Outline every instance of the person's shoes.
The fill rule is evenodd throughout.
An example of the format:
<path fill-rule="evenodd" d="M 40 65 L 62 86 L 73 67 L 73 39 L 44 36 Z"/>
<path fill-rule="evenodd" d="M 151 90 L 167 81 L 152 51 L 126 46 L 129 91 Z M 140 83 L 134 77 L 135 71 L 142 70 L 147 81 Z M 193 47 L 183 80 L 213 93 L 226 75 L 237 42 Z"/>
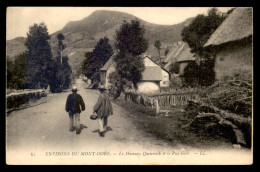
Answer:
<path fill-rule="evenodd" d="M 70 132 L 73 132 L 75 130 L 72 128 L 70 128 Z"/>
<path fill-rule="evenodd" d="M 104 132 L 102 132 L 98 131 L 100 137 L 105 137 L 104 134 Z"/>
<path fill-rule="evenodd" d="M 105 133 L 103 132 L 101 132 L 100 135 L 101 137 L 105 137 Z"/>
<path fill-rule="evenodd" d="M 76 134 L 80 134 L 80 130 L 76 130 Z"/>
<path fill-rule="evenodd" d="M 70 132 L 71 132 L 75 131 L 75 127 L 73 126 L 74 127 L 70 128 Z"/>

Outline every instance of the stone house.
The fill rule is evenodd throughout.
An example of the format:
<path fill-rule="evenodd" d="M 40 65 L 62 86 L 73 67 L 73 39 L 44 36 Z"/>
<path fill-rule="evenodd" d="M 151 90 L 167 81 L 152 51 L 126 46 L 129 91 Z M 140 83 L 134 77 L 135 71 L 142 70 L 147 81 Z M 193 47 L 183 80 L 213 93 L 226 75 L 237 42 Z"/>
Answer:
<path fill-rule="evenodd" d="M 246 74 L 252 75 L 253 53 L 252 55 L 253 49 L 252 50 L 253 45 L 252 40 L 253 31 L 253 27 L 252 8 L 246 8 L 238 8 L 234 9 L 232 13 L 227 16 L 227 17 L 223 22 L 211 36 L 204 46 L 205 50 L 211 52 L 215 61 L 215 65 L 214 69 L 216 74 L 216 80 L 224 80 L 233 78 L 236 75 L 241 73 Z"/>

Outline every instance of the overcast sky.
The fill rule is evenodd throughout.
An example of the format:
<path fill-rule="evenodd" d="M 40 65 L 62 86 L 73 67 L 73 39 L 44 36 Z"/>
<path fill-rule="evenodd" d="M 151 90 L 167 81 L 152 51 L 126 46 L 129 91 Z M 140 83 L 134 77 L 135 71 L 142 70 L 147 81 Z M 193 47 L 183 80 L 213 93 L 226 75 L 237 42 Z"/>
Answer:
<path fill-rule="evenodd" d="M 6 35 L 8 40 L 12 39 L 16 37 L 21 36 L 26 37 L 26 34 L 29 30 L 29 26 L 31 26 L 35 23 L 40 24 L 38 23 L 44 22 L 47 26 L 50 35 L 51 34 L 61 29 L 70 21 L 75 21 L 80 20 L 88 16 L 96 10 L 104 10 L 119 11 L 128 13 L 133 15 L 148 22 L 156 24 L 169 25 L 180 23 L 190 17 L 194 17 L 200 14 L 207 14 L 209 7 L 167 7 L 132 7 L 8 7 L 7 10 L 7 24 L 6 22 L 7 31 Z M 222 7 L 218 9 L 222 12 L 227 12 L 232 7 Z"/>

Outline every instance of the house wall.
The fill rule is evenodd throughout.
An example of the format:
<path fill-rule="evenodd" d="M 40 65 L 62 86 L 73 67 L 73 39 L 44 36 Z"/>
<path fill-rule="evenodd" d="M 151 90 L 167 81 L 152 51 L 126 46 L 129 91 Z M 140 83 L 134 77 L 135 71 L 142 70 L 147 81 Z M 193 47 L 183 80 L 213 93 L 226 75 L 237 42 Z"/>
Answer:
<path fill-rule="evenodd" d="M 144 58 L 144 65 L 147 66 L 159 66 L 157 64 L 152 61 L 148 58 Z"/>
<path fill-rule="evenodd" d="M 137 88 L 139 92 L 144 93 L 155 92 L 160 90 L 160 85 L 159 81 L 141 81 L 137 83 Z"/>
<path fill-rule="evenodd" d="M 104 85 L 106 81 L 106 71 L 100 71 L 100 79 L 101 85 Z"/>
<path fill-rule="evenodd" d="M 169 87 L 169 78 L 170 80 L 169 76 L 169 73 L 165 72 L 167 71 L 161 70 L 162 72 L 162 81 L 160 81 L 160 87 Z M 158 66 L 158 65 L 148 58 L 144 58 L 144 62 L 145 66 Z"/>
<path fill-rule="evenodd" d="M 168 74 L 165 70 L 161 70 L 162 72 L 162 78 L 163 78 L 161 82 L 160 80 L 160 86 L 163 87 L 169 87 L 169 78 L 170 80 L 169 76 L 169 72 Z"/>
<path fill-rule="evenodd" d="M 112 85 L 109 81 L 109 75 L 115 71 L 116 71 L 115 66 L 116 68 L 116 63 L 113 63 L 108 69 L 106 73 L 106 85 L 105 85 L 108 89 L 110 85 Z"/>
<path fill-rule="evenodd" d="M 188 61 L 184 62 L 180 62 L 179 65 L 179 74 L 182 75 L 184 74 L 184 70 L 189 63 Z"/>
<path fill-rule="evenodd" d="M 215 63 L 215 67 L 214 69 L 216 73 L 216 79 L 219 80 L 223 80 L 228 77 L 232 78 L 235 74 L 240 73 L 247 74 L 245 73 L 252 74 L 252 68 L 253 70 L 252 61 L 252 44 L 248 44 L 243 46 L 229 47 L 223 49 L 216 54 Z"/>

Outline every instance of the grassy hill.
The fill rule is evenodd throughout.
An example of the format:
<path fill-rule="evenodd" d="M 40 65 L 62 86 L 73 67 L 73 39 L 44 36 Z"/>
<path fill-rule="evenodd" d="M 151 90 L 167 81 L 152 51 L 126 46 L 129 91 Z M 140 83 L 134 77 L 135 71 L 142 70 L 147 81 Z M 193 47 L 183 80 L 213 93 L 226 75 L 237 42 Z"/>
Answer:
<path fill-rule="evenodd" d="M 24 37 L 17 37 L 17 38 L 10 40 L 9 39 L 6 43 L 6 53 L 7 57 L 11 59 L 12 60 L 14 60 L 15 56 L 16 56 L 21 53 L 27 50 L 27 48 L 24 44 L 26 40 Z"/>
<path fill-rule="evenodd" d="M 158 56 L 157 51 L 153 45 L 156 40 L 160 40 L 162 45 L 162 51 L 164 54 L 164 50 L 175 42 L 181 40 L 181 32 L 184 26 L 186 26 L 191 20 L 191 18 L 181 23 L 174 25 L 159 25 L 150 23 L 142 20 L 132 15 L 123 12 L 119 12 L 102 10 L 99 10 L 94 12 L 89 16 L 81 20 L 69 22 L 62 30 L 56 32 L 51 35 L 50 44 L 52 48 L 53 56 L 56 56 L 58 48 L 57 34 L 62 33 L 65 37 L 64 44 L 66 45 L 65 54 L 68 55 L 70 63 L 74 72 L 76 71 L 84 57 L 85 52 L 92 50 L 101 37 L 107 36 L 110 40 L 110 44 L 114 47 L 114 43 L 116 30 L 118 30 L 124 20 L 129 21 L 134 19 L 138 19 L 144 27 L 146 31 L 145 36 L 149 43 L 149 47 L 147 51 L 149 53 L 153 56 Z M 24 46 L 25 38 L 20 37 L 12 40 L 7 40 L 7 56 L 13 59 L 17 55 L 22 52 L 26 50 L 26 47 Z"/>

